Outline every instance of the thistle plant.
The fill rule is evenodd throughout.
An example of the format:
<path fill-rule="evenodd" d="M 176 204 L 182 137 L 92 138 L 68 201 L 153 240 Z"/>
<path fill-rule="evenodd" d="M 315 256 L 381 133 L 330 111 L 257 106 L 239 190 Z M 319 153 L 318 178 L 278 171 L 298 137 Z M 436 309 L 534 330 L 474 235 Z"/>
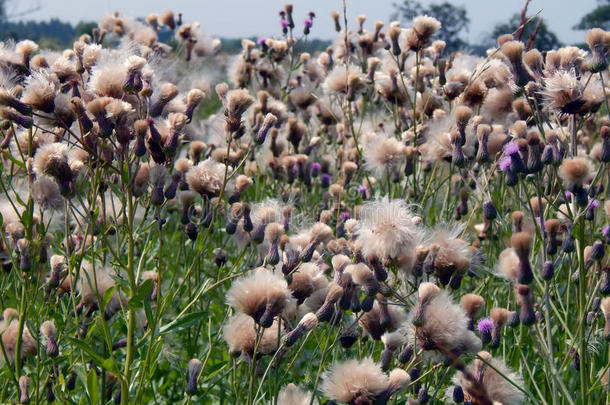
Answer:
<path fill-rule="evenodd" d="M 434 17 L 418 16 L 409 24 L 370 22 L 363 14 L 348 22 L 346 5 L 330 15 L 338 37 L 325 51 L 309 54 L 302 47 L 319 24 L 316 15 L 288 4 L 279 13 L 279 25 L 255 42 L 244 38 L 241 52 L 230 56 L 189 17 L 169 11 L 139 20 L 117 13 L 102 18 L 98 26 L 62 52 L 43 50 L 34 41 L 6 42 L 0 48 L 0 192 L 0 260 L 0 403 L 180 403 L 307 404 L 340 403 L 362 405 L 395 403 L 546 404 L 610 404 L 610 266 L 607 253 L 610 240 L 610 131 L 608 73 L 609 33 L 596 28 L 585 35 L 589 50 L 572 47 L 539 51 L 519 32 L 503 34 L 484 59 L 464 52 L 448 55 L 435 34 L 444 27 Z"/>

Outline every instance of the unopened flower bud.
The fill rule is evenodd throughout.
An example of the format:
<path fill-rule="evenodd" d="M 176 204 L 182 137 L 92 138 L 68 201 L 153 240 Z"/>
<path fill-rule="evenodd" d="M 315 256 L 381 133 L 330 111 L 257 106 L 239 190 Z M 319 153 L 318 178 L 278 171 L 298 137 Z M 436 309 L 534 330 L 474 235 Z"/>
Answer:
<path fill-rule="evenodd" d="M 54 402 L 56 398 L 53 389 L 53 383 L 51 379 L 50 379 L 46 382 L 45 387 L 45 396 L 48 403 L 52 403 Z"/>
<path fill-rule="evenodd" d="M 601 271 L 602 271 L 599 290 L 601 295 L 610 295 L 610 266 L 604 266 Z"/>
<path fill-rule="evenodd" d="M 485 201 L 483 204 L 483 214 L 485 218 L 491 221 L 497 217 L 497 211 L 492 201 Z"/>
<path fill-rule="evenodd" d="M 418 400 L 420 404 L 427 404 L 429 400 L 429 395 L 427 390 L 425 387 L 421 387 L 418 392 Z"/>
<path fill-rule="evenodd" d="M 319 322 L 329 321 L 334 313 L 334 306 L 337 301 L 343 296 L 344 292 L 344 288 L 338 285 L 334 284 L 329 288 L 327 295 L 323 304 L 316 313 Z"/>
<path fill-rule="evenodd" d="M 252 231 L 254 227 L 250 216 L 250 207 L 248 204 L 244 204 L 243 207 L 243 228 L 246 232 L 250 232 Z"/>
<path fill-rule="evenodd" d="M 53 322 L 47 320 L 41 325 L 40 329 L 41 333 L 44 337 L 46 342 L 46 350 L 47 356 L 52 357 L 57 357 L 59 352 L 56 340 L 56 330 Z"/>
<path fill-rule="evenodd" d="M 341 26 L 339 21 L 340 15 L 338 12 L 334 11 L 332 11 L 331 14 L 331 16 L 334 22 L 335 30 L 336 32 L 340 32 L 341 30 Z"/>
<path fill-rule="evenodd" d="M 604 316 L 605 321 L 605 325 L 603 334 L 604 338 L 608 341 L 610 341 L 610 297 L 606 297 L 602 299 L 600 304 L 600 308 Z"/>
<path fill-rule="evenodd" d="M 188 364 L 188 378 L 185 392 L 189 395 L 193 395 L 196 394 L 198 389 L 197 385 L 197 381 L 202 368 L 204 364 L 198 359 L 191 359 Z"/>
<path fill-rule="evenodd" d="M 358 333 L 357 329 L 353 328 L 348 328 L 350 329 L 345 330 L 339 335 L 339 339 L 340 343 L 343 348 L 348 348 L 352 347 L 355 342 L 357 341 L 358 337 Z"/>
<path fill-rule="evenodd" d="M 303 316 L 303 317 L 295 328 L 291 331 L 286 334 L 284 338 L 284 342 L 287 347 L 292 346 L 303 334 L 308 332 L 314 328 L 318 325 L 318 319 L 315 314 L 310 312 Z"/>
<path fill-rule="evenodd" d="M 401 53 L 401 49 L 398 41 L 401 31 L 402 30 L 398 27 L 393 26 L 389 28 L 387 32 L 387 36 L 389 37 L 391 44 L 392 53 L 395 55 L 400 55 Z"/>
<path fill-rule="evenodd" d="M 198 233 L 197 225 L 191 222 L 190 222 L 185 226 L 185 231 L 188 237 L 191 241 L 195 241 L 197 239 Z"/>
<path fill-rule="evenodd" d="M 553 261 L 548 260 L 544 262 L 542 266 L 541 275 L 544 280 L 550 280 L 553 278 L 554 274 L 554 265 Z"/>
<path fill-rule="evenodd" d="M 31 266 L 30 253 L 30 248 L 29 241 L 24 238 L 17 240 L 17 247 L 19 254 L 19 261 L 20 269 L 24 271 L 29 271 Z"/>
<path fill-rule="evenodd" d="M 4 107 L 0 107 L 0 117 L 8 121 L 12 121 L 18 125 L 28 129 L 32 127 L 33 123 L 33 118 L 30 116 L 22 114 L 13 109 Z"/>
<path fill-rule="evenodd" d="M 590 257 L 590 259 L 596 261 L 600 261 L 604 256 L 605 251 L 603 242 L 599 240 L 596 240 L 593 244 L 591 248 Z"/>
<path fill-rule="evenodd" d="M 408 343 L 398 355 L 398 358 L 399 362 L 404 364 L 409 363 L 413 355 L 413 345 Z"/>
<path fill-rule="evenodd" d="M 266 138 L 268 131 L 274 126 L 277 121 L 277 117 L 270 113 L 268 113 L 265 117 L 261 126 L 258 130 L 254 138 L 255 143 L 259 144 L 263 144 Z"/>
<path fill-rule="evenodd" d="M 360 307 L 363 312 L 368 312 L 372 310 L 375 300 L 375 296 L 368 295 L 364 297 L 360 303 Z"/>
<path fill-rule="evenodd" d="M 29 392 L 30 378 L 26 376 L 22 376 L 19 378 L 20 398 L 20 403 L 23 404 L 28 404 L 30 401 Z"/>
<path fill-rule="evenodd" d="M 528 326 L 533 324 L 536 320 L 536 318 L 532 300 L 532 295 L 529 286 L 520 284 L 515 287 L 515 291 L 517 295 L 517 301 L 519 305 L 520 309 L 519 317 L 521 324 Z"/>
<path fill-rule="evenodd" d="M 511 243 L 515 252 L 519 259 L 519 264 L 517 277 L 517 281 L 522 284 L 530 284 L 533 280 L 533 274 L 529 260 L 529 256 L 532 244 L 532 238 L 527 232 L 517 232 L 511 238 Z"/>
<path fill-rule="evenodd" d="M 215 248 L 212 253 L 214 258 L 215 263 L 219 268 L 223 266 L 227 261 L 227 255 L 224 249 L 219 248 Z"/>

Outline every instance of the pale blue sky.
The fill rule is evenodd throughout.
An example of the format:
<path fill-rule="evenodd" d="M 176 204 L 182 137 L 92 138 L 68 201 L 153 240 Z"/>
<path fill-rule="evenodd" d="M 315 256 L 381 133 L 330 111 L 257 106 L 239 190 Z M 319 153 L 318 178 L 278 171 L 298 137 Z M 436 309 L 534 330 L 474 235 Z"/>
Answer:
<path fill-rule="evenodd" d="M 134 16 L 143 16 L 152 12 L 160 13 L 169 8 L 183 13 L 185 21 L 199 21 L 206 32 L 213 36 L 228 37 L 244 37 L 280 34 L 277 12 L 289 1 L 284 0 L 89 0 L 11 0 L 9 10 L 17 11 L 38 5 L 39 9 L 24 18 L 41 19 L 56 17 L 73 22 L 84 20 L 96 20 L 102 15 L 117 10 L 124 14 Z M 583 42 L 584 32 L 573 31 L 571 27 L 579 21 L 580 17 L 597 6 L 596 0 L 532 0 L 529 9 L 531 13 L 542 9 L 542 16 L 561 41 L 566 43 Z M 471 21 L 470 31 L 465 38 L 475 43 L 498 22 L 507 20 L 510 15 L 521 10 L 524 0 L 449 0 L 455 4 L 466 6 Z M 309 10 L 314 11 L 318 16 L 312 31 L 312 36 L 319 38 L 330 38 L 335 34 L 329 13 L 333 10 L 341 10 L 342 4 L 341 0 L 292 0 L 295 10 L 296 23 L 300 25 Z M 350 25 L 355 26 L 354 15 L 365 14 L 368 18 L 366 25 L 370 28 L 375 20 L 382 20 L 387 22 L 392 11 L 393 0 L 346 0 Z M 445 0 L 422 0 L 422 4 L 437 3 Z"/>

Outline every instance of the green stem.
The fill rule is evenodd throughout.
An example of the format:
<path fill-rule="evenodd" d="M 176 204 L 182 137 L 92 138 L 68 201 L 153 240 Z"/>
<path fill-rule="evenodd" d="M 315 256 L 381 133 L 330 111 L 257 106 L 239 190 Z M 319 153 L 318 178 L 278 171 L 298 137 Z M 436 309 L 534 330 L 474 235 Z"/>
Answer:
<path fill-rule="evenodd" d="M 17 380 L 21 375 L 21 354 L 22 338 L 24 327 L 26 315 L 26 284 L 25 280 L 22 280 L 20 305 L 19 314 L 18 332 L 16 337 L 15 352 L 14 354 L 15 358 L 15 373 Z"/>
<path fill-rule="evenodd" d="M 131 373 L 131 366 L 134 356 L 134 338 L 136 323 L 134 308 L 128 308 L 127 337 L 125 365 L 124 366 L 124 377 L 121 383 L 121 405 L 125 405 L 129 403 L 129 389 Z M 129 179 L 126 187 L 127 195 L 127 226 L 128 252 L 127 273 L 130 289 L 130 299 L 137 294 L 137 288 L 134 271 L 134 246 L 133 223 L 134 211 L 131 189 Z"/>
<path fill-rule="evenodd" d="M 581 327 L 579 333 L 579 365 L 581 400 L 583 405 L 587 404 L 588 383 L 587 370 L 587 351 L 585 327 L 586 323 L 586 289 L 587 277 L 584 258 L 584 249 L 585 231 L 583 218 L 580 218 L 577 227 L 578 235 L 576 239 L 579 275 L 578 280 L 578 296 Z"/>

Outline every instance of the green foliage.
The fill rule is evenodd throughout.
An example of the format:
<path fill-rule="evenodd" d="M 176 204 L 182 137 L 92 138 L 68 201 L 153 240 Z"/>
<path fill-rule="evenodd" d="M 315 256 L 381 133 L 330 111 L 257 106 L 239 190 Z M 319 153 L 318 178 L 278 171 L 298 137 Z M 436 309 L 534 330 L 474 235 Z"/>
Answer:
<path fill-rule="evenodd" d="M 74 26 L 71 24 L 55 18 L 46 21 L 19 21 L 15 22 L 9 21 L 0 21 L 0 40 L 12 39 L 18 41 L 24 39 L 30 39 L 37 42 L 44 41 L 42 45 L 57 49 L 68 46 L 78 36 L 85 33 L 91 33 L 91 29 L 98 24 L 91 22 L 82 22 Z"/>
<path fill-rule="evenodd" d="M 599 5 L 593 10 L 585 15 L 581 18 L 580 22 L 572 28 L 580 30 L 585 30 L 593 28 L 601 28 L 605 30 L 610 30 L 610 0 L 601 0 Z"/>
<path fill-rule="evenodd" d="M 86 22 L 80 21 L 74 28 L 76 37 L 77 36 L 81 36 L 79 35 L 87 34 L 91 35 L 93 29 L 97 27 L 98 25 L 97 23 L 93 22 Z"/>
<path fill-rule="evenodd" d="M 215 113 L 219 111 L 219 109 L 223 106 L 217 94 L 214 92 L 202 102 L 197 111 L 198 117 L 202 118 L 206 118 Z"/>

